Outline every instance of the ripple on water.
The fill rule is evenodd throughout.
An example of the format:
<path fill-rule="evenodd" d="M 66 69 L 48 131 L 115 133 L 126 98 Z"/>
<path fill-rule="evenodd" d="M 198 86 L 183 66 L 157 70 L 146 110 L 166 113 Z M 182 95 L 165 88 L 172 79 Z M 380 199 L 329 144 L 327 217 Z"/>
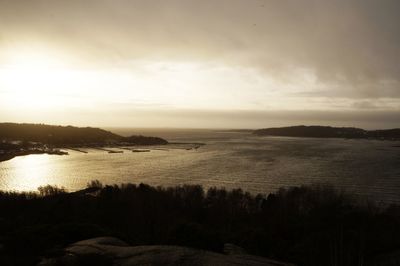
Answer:
<path fill-rule="evenodd" d="M 0 190 L 35 190 L 38 186 L 48 184 L 63 186 L 70 190 L 82 189 L 90 180 L 97 179 L 106 184 L 140 182 L 156 185 L 200 184 L 206 187 L 214 186 L 230 188 L 240 187 L 255 193 L 266 193 L 271 192 L 282 186 L 288 186 L 318 183 L 329 183 L 368 197 L 389 202 L 400 202 L 400 150 L 394 142 L 382 141 L 290 138 L 264 137 L 257 138 L 250 135 L 239 134 L 235 137 L 231 135 L 225 139 L 218 134 L 218 138 L 193 138 L 189 141 L 208 143 L 197 150 L 173 149 L 138 153 L 128 152 L 111 154 L 104 151 L 89 149 L 87 154 L 71 151 L 69 156 L 41 155 L 33 155 L 18 157 L 0 164 Z"/>

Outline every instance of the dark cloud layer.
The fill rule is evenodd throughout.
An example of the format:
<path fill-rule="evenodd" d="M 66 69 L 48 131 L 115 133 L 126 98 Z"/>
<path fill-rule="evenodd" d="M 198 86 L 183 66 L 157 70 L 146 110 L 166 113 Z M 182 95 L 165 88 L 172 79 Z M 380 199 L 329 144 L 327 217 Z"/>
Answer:
<path fill-rule="evenodd" d="M 281 121 L 326 121 L 334 123 L 357 121 L 377 121 L 383 125 L 395 125 L 398 121 L 400 94 L 400 0 L 224 0 L 212 1 L 184 0 L 44 0 L 0 0 L 0 47 L 12 46 L 22 43 L 41 42 L 64 49 L 80 58 L 83 63 L 92 67 L 129 66 L 131 62 L 143 60 L 215 62 L 232 66 L 254 68 L 262 75 L 271 76 L 279 81 L 297 85 L 299 73 L 309 73 L 317 85 L 311 88 L 304 87 L 290 97 L 320 97 L 352 100 L 355 111 L 349 112 L 341 110 L 334 111 L 272 112 L 249 112 L 209 113 L 201 111 L 191 112 L 187 110 L 169 113 L 172 120 L 179 116 L 183 123 L 190 123 L 190 119 L 201 121 L 207 117 L 221 118 L 216 125 L 234 115 L 238 122 L 231 126 L 247 125 L 252 128 L 263 121 L 273 123 Z M 391 99 L 390 108 L 384 111 L 385 99 Z M 210 126 L 211 121 L 202 121 Z"/>
<path fill-rule="evenodd" d="M 282 0 L 278 1 L 260 0 L 253 1 L 233 0 L 207 1 L 183 0 L 155 0 L 151 1 L 119 0 L 53 1 L 46 0 L 12 1 L 0 0 L 0 39 L 2 43 L 16 42 L 19 37 L 45 39 L 57 45 L 65 46 L 97 61 L 118 62 L 140 58 L 156 58 L 190 60 L 214 60 L 260 68 L 267 73 L 284 78 L 291 75 L 291 70 L 298 68 L 309 69 L 316 73 L 318 80 L 329 85 L 326 91 L 321 91 L 321 95 L 359 97 L 399 97 L 400 59 L 400 0 L 344 0 L 328 1 L 306 0 Z M 331 91 L 334 86 L 339 87 Z"/>

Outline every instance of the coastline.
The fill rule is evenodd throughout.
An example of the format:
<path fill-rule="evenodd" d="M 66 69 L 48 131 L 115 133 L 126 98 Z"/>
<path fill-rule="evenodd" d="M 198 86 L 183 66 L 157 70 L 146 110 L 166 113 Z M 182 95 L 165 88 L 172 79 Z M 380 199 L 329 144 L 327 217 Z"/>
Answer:
<path fill-rule="evenodd" d="M 68 152 L 66 152 L 59 150 L 52 150 L 54 151 L 46 150 L 48 151 L 40 150 L 28 150 L 24 151 L 21 151 L 9 153 L 4 154 L 0 155 L 0 163 L 6 161 L 7 161 L 19 156 L 23 156 L 36 154 L 40 154 L 59 155 L 68 155 Z"/>
<path fill-rule="evenodd" d="M 109 146 L 99 145 L 94 145 L 68 146 L 63 146 L 52 149 L 42 148 L 31 149 L 25 150 L 14 150 L 1 154 L 0 152 L 0 163 L 6 161 L 7 161 L 19 156 L 24 156 L 38 154 L 61 155 L 69 155 L 69 153 L 59 149 L 64 149 L 71 150 L 87 154 L 88 152 L 80 148 L 90 148 L 105 151 L 109 153 L 123 153 L 123 151 L 115 151 L 108 148 L 116 148 L 128 150 L 132 152 L 150 152 L 153 148 L 149 149 L 149 147 L 153 146 L 176 145 L 181 145 L 185 144 L 188 146 L 178 148 L 176 147 L 156 148 L 153 150 L 163 150 L 167 151 L 171 149 L 197 150 L 202 146 L 207 145 L 204 143 L 178 142 L 176 143 L 172 143 L 157 145 L 134 145 L 126 146 L 121 144 Z"/>
<path fill-rule="evenodd" d="M 259 136 L 268 136 L 291 137 L 314 138 L 329 138 L 352 139 L 381 140 L 384 141 L 400 141 L 400 129 L 398 128 L 381 130 L 365 130 L 360 128 L 344 127 L 318 126 L 306 126 L 302 125 L 300 126 L 295 126 L 272 128 L 266 128 L 254 130 L 252 134 Z"/>

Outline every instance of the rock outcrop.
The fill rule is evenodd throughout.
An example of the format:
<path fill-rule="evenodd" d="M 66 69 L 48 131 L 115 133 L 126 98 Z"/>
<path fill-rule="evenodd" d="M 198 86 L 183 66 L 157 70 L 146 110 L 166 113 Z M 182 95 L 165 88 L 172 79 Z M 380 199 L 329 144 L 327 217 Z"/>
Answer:
<path fill-rule="evenodd" d="M 110 237 L 102 237 L 81 241 L 73 244 L 65 249 L 65 255 L 58 258 L 44 259 L 38 266 L 53 266 L 57 265 L 66 266 L 91 265 L 105 266 L 108 265 L 131 266 L 136 265 L 161 265 L 165 266 L 172 265 L 190 266 L 211 265 L 219 265 L 223 266 L 227 265 L 244 266 L 292 266 L 294 265 L 275 261 L 260 257 L 245 254 L 243 250 L 233 245 L 227 245 L 228 254 L 223 254 L 207 251 L 184 247 L 176 246 L 157 245 L 151 246 L 130 246 L 124 242 L 118 239 Z M 236 249 L 241 252 L 235 252 Z"/>

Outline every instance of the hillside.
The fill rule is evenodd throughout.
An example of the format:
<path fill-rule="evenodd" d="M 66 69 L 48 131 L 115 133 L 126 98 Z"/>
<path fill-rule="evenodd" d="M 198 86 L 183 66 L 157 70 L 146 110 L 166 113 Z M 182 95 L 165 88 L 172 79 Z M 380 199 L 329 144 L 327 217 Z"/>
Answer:
<path fill-rule="evenodd" d="M 287 261 L 300 266 L 313 266 L 336 265 L 344 266 L 365 265 L 399 265 L 381 263 L 389 259 L 398 259 L 399 255 L 391 256 L 400 248 L 400 207 L 394 205 L 386 207 L 370 203 L 366 206 L 358 205 L 352 194 L 348 194 L 328 186 L 310 186 L 282 188 L 268 195 L 263 194 L 253 195 L 240 189 L 228 190 L 212 187 L 207 190 L 195 185 L 171 187 L 153 187 L 143 184 L 103 185 L 98 181 L 92 181 L 85 190 L 68 193 L 61 188 L 49 186 L 40 187 L 37 192 L 0 192 L 0 206 L 1 212 L 0 229 L 2 249 L 0 253 L 0 265 L 36 265 L 44 257 L 48 258 L 46 265 L 222 265 L 253 265 L 266 260 L 248 254 L 265 257 L 280 261 Z M 111 239 L 98 238 L 103 236 L 115 237 Z M 282 264 L 270 262 L 277 266 Z"/>
<path fill-rule="evenodd" d="M 400 140 L 400 129 L 378 130 L 370 130 L 370 131 L 358 128 L 348 127 L 341 127 L 319 126 L 295 126 L 275 128 L 268 128 L 256 130 L 252 133 L 259 136 L 277 136 L 300 137 L 330 138 L 345 138 L 368 139 L 375 139 L 396 140 Z"/>
<path fill-rule="evenodd" d="M 161 144 L 167 144 L 168 142 L 163 139 L 155 137 L 137 136 L 123 137 L 114 133 L 99 128 L 85 127 L 60 126 L 37 124 L 0 123 L 0 140 L 15 141 L 13 140 L 39 142 L 44 144 L 59 145 L 72 145 L 95 144 L 111 144 L 125 143 L 142 145 Z"/>

